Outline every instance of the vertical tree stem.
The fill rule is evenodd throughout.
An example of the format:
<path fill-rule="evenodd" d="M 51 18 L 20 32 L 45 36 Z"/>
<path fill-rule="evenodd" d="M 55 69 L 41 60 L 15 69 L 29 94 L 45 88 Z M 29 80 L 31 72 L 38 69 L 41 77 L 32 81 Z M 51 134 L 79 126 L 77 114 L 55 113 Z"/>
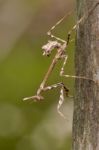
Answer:
<path fill-rule="evenodd" d="M 96 3 L 98 4 L 96 8 L 92 11 L 90 15 L 85 22 L 83 21 L 78 25 L 77 32 L 76 46 L 75 59 L 76 75 L 79 76 L 79 75 L 86 76 L 95 80 L 97 83 L 92 82 L 92 81 L 80 79 L 76 79 L 75 88 L 76 88 L 74 104 L 74 108 L 73 127 L 73 150 L 99 150 L 99 1 L 97 0 L 77 0 L 77 13 L 78 21 L 83 15 L 87 14 L 89 9 L 90 10 Z"/>

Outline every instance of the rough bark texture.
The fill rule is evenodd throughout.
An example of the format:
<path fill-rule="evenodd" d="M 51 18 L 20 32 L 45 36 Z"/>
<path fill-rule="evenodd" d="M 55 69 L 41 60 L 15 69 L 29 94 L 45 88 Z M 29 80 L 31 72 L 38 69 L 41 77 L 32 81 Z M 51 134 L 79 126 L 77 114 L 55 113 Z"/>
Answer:
<path fill-rule="evenodd" d="M 88 77 L 93 79 L 97 81 L 97 83 L 95 83 L 89 80 L 77 79 L 75 84 L 76 88 L 75 99 L 74 104 L 74 108 L 73 129 L 73 150 L 99 150 L 99 5 L 97 5 L 97 6 L 90 15 L 86 21 L 83 20 L 78 27 L 77 31 L 76 52 L 75 57 L 76 75 L 80 75 Z M 89 10 L 98 2 L 99 4 L 99 0 L 77 0 L 77 11 L 78 21 L 85 13 L 87 16 L 88 10 Z"/>

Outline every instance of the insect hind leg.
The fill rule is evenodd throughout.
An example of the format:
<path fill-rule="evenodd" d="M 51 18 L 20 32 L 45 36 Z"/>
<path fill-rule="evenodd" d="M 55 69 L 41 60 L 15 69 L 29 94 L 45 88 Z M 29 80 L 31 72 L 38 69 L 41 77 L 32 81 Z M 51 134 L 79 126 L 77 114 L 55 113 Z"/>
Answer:
<path fill-rule="evenodd" d="M 69 89 L 65 86 L 63 82 L 59 82 L 61 83 L 54 84 L 50 86 L 45 87 L 43 90 L 44 91 L 51 90 L 51 89 L 60 87 L 60 94 L 58 103 L 57 107 L 57 111 L 60 116 L 65 119 L 67 119 L 65 115 L 60 111 L 60 109 L 65 99 L 65 96 L 63 95 L 66 95 L 66 97 L 69 97 Z"/>

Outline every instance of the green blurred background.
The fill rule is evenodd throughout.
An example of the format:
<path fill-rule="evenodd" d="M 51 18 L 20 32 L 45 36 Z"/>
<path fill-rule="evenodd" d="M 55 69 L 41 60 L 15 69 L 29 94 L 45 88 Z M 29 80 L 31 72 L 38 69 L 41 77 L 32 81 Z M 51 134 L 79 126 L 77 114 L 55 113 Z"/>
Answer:
<path fill-rule="evenodd" d="M 22 99 L 25 97 L 35 95 L 36 91 L 40 84 L 51 62 L 53 55 L 49 58 L 42 56 L 42 51 L 41 47 L 46 43 L 49 38 L 47 37 L 46 32 L 62 17 L 75 5 L 73 0 L 69 1 L 63 0 L 26 0 L 0 0 L 0 150 L 65 150 L 71 150 L 71 138 L 72 120 L 73 104 L 72 99 L 67 99 L 60 110 L 65 114 L 67 119 L 65 121 L 57 112 L 57 107 L 59 96 L 59 90 L 55 90 L 44 93 L 44 101 L 35 103 L 31 101 L 27 101 L 23 102 Z M 66 39 L 67 32 L 71 29 L 75 21 L 74 13 L 61 23 L 54 31 L 55 35 L 61 38 Z M 74 74 L 74 41 L 68 46 L 68 52 L 69 58 L 65 70 L 67 74 Z M 48 86 L 49 85 L 56 83 L 60 81 L 59 73 L 62 62 L 60 61 L 53 72 L 48 82 Z M 71 79 L 67 79 L 63 79 L 64 82 L 70 90 L 70 94 L 73 95 L 74 91 L 74 81 Z"/>

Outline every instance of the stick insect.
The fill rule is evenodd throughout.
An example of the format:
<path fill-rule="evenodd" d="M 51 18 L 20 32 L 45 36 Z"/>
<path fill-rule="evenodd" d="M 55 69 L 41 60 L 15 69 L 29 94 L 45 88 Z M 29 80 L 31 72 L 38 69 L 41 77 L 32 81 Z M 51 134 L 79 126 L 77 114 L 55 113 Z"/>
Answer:
<path fill-rule="evenodd" d="M 93 81 L 94 83 L 94 80 L 87 77 L 81 76 L 70 75 L 66 75 L 64 74 L 65 66 L 67 62 L 68 56 L 67 52 L 67 48 L 69 44 L 71 41 L 71 35 L 74 30 L 77 29 L 77 28 L 82 21 L 86 21 L 89 16 L 96 7 L 97 5 L 96 3 L 95 6 L 91 9 L 89 11 L 87 15 L 86 14 L 79 20 L 78 21 L 72 28 L 68 33 L 67 36 L 67 40 L 64 40 L 52 34 L 52 32 L 55 28 L 58 25 L 66 18 L 72 14 L 72 11 L 67 14 L 56 23 L 47 33 L 47 34 L 51 39 L 55 39 L 49 41 L 43 46 L 42 47 L 43 51 L 43 55 L 48 56 L 50 55 L 53 49 L 56 49 L 56 53 L 52 61 L 50 66 L 49 67 L 47 72 L 37 91 L 36 95 L 29 97 L 24 98 L 23 100 L 27 100 L 31 99 L 35 101 L 39 101 L 44 99 L 44 97 L 42 95 L 43 92 L 56 88 L 60 87 L 60 92 L 59 101 L 57 106 L 57 110 L 60 115 L 65 119 L 67 119 L 66 118 L 62 112 L 61 113 L 60 109 L 64 101 L 65 97 L 69 97 L 69 90 L 65 85 L 63 82 L 61 82 L 48 86 L 46 84 L 48 79 L 59 60 L 63 60 L 63 63 L 60 71 L 60 75 L 61 77 L 70 78 L 77 78 L 87 80 Z"/>

